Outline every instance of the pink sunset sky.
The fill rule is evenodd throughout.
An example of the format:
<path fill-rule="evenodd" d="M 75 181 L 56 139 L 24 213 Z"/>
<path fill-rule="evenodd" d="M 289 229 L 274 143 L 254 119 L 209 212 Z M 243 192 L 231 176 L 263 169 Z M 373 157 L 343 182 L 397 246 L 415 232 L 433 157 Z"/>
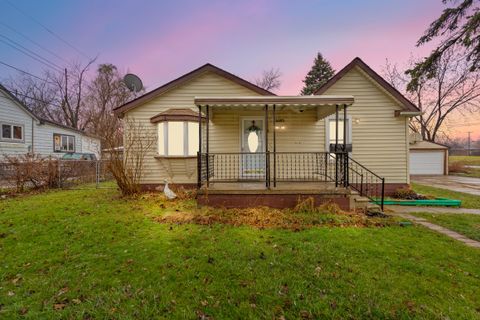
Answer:
<path fill-rule="evenodd" d="M 387 60 L 403 67 L 411 56 L 422 57 L 431 50 L 431 46 L 416 48 L 415 43 L 430 23 L 438 17 L 445 6 L 440 0 L 408 0 L 322 1 L 318 0 L 292 1 L 261 0 L 257 1 L 145 1 L 126 1 L 112 0 L 98 1 L 28 0 L 22 1 L 6 0 L 0 13 L 0 33 L 32 49 L 62 67 L 66 61 L 86 61 L 88 57 L 98 56 L 98 63 L 114 63 L 120 70 L 135 73 L 141 77 L 148 91 L 208 62 L 218 66 L 248 80 L 254 80 L 264 69 L 279 68 L 282 73 L 282 85 L 275 93 L 297 95 L 302 87 L 302 80 L 310 68 L 317 52 L 321 52 L 338 71 L 357 55 L 380 74 Z M 0 42 L 0 60 L 33 73 L 40 75 L 44 66 Z M 480 117 L 475 115 L 463 122 L 457 119 L 451 132 L 461 137 L 471 130 L 474 137 L 480 139 Z M 36 41 L 61 56 L 63 60 L 37 47 L 20 33 Z M 16 74 L 14 70 L 0 66 L 0 80 Z M 69 45 L 38 24 L 39 22 L 65 40 Z"/>

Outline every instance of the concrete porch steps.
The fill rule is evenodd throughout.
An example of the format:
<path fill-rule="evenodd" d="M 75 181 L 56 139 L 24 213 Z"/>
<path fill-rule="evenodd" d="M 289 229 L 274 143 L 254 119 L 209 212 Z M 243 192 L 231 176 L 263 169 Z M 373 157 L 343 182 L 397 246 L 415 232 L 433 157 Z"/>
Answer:
<path fill-rule="evenodd" d="M 364 196 L 360 196 L 358 192 L 354 191 L 351 191 L 350 200 L 350 205 L 352 209 L 352 210 L 356 211 L 357 210 L 362 210 L 368 212 L 381 212 L 381 209 L 379 205 L 370 202 L 370 199 Z"/>

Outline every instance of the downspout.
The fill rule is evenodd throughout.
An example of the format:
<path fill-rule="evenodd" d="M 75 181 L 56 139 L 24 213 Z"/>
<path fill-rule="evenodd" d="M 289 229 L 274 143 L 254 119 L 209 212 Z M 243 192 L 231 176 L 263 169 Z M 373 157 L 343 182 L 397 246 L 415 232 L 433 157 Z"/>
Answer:
<path fill-rule="evenodd" d="M 408 117 L 405 117 L 405 132 L 406 146 L 405 144 L 406 150 L 406 163 L 407 161 L 406 172 L 407 184 L 410 185 L 410 176 L 409 172 L 410 168 L 410 154 L 409 147 L 410 149 L 409 126 L 409 121 L 412 119 Z"/>
<path fill-rule="evenodd" d="M 31 132 L 31 152 L 33 156 L 34 153 L 34 122 L 35 120 L 32 116 Z"/>

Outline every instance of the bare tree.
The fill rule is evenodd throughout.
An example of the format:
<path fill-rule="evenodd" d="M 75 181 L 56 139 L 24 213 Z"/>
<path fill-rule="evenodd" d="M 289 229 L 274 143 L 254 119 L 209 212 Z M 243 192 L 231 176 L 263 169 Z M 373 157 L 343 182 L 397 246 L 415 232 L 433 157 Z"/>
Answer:
<path fill-rule="evenodd" d="M 127 196 L 136 194 L 140 192 L 140 181 L 144 174 L 144 163 L 147 155 L 156 144 L 157 140 L 156 134 L 152 134 L 144 124 L 132 118 L 125 118 L 123 121 L 123 130 L 115 130 L 105 137 L 105 144 L 110 153 L 109 169 L 114 177 L 123 195 Z M 123 140 L 123 151 L 118 148 L 121 144 Z"/>
<path fill-rule="evenodd" d="M 41 81 L 23 73 L 16 78 L 11 79 L 6 86 L 13 94 L 33 111 L 37 115 L 42 118 L 49 119 L 55 121 L 60 121 L 60 112 L 54 112 L 57 110 L 52 105 L 56 100 L 57 92 L 50 82 L 46 81 Z"/>
<path fill-rule="evenodd" d="M 70 69 L 65 69 L 64 74 L 51 74 L 47 73 L 47 78 L 53 83 L 57 90 L 58 94 L 56 104 L 62 111 L 61 115 L 63 119 L 62 123 L 80 130 L 85 130 L 90 120 L 85 112 L 86 111 L 85 102 L 87 83 L 87 73 L 92 64 L 95 62 L 95 58 L 84 65 L 74 63 Z"/>
<path fill-rule="evenodd" d="M 480 73 L 471 71 L 468 60 L 464 53 L 457 51 L 458 48 L 453 47 L 444 53 L 438 64 L 434 77 L 423 77 L 417 81 L 417 85 L 414 90 L 406 91 L 407 85 L 411 80 L 410 76 L 398 70 L 397 66 L 393 66 L 387 62 L 384 72 L 387 79 L 390 83 L 416 104 L 423 111 L 423 115 L 415 117 L 410 123 L 410 127 L 413 131 L 421 133 L 423 139 L 429 141 L 436 141 L 444 132 L 444 126 L 446 121 L 455 114 L 462 115 L 480 110 Z M 411 60 L 408 67 L 415 65 L 416 61 Z"/>
<path fill-rule="evenodd" d="M 268 70 L 264 70 L 261 77 L 256 79 L 255 80 L 255 84 L 260 87 L 264 89 L 269 91 L 274 90 L 279 88 L 281 84 L 281 80 L 280 79 L 282 75 L 279 69 L 277 68 L 272 68 Z"/>
<path fill-rule="evenodd" d="M 87 106 L 85 114 L 88 121 L 86 128 L 90 132 L 105 140 L 106 135 L 110 134 L 116 130 L 121 128 L 121 122 L 119 118 L 113 114 L 113 108 L 122 105 L 138 95 L 132 92 L 128 89 L 123 81 L 123 76 L 113 64 L 101 64 L 97 69 L 96 77 L 87 84 L 87 92 L 85 102 Z M 140 94 L 144 93 L 141 90 Z"/>
<path fill-rule="evenodd" d="M 80 130 L 84 130 L 90 121 L 86 111 L 87 107 L 85 101 L 88 82 L 88 72 L 95 60 L 94 58 L 84 65 L 75 62 L 62 73 L 56 73 L 49 70 L 44 72 L 44 80 L 32 77 L 25 74 L 15 79 L 12 79 L 7 87 L 11 91 L 31 109 L 38 115 L 47 119 L 67 125 Z"/>

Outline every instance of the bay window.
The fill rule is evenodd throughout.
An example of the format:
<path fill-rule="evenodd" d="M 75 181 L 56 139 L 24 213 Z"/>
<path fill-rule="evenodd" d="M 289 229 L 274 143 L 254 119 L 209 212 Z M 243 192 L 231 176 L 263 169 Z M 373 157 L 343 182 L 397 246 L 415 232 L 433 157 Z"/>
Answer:
<path fill-rule="evenodd" d="M 198 129 L 199 131 L 198 122 L 182 121 L 165 121 L 157 124 L 158 128 L 158 154 L 161 156 L 177 156 L 181 157 L 196 156 L 198 151 Z"/>
<path fill-rule="evenodd" d="M 150 119 L 151 123 L 156 124 L 158 140 L 157 145 L 158 157 L 191 157 L 196 156 L 199 149 L 199 114 L 189 108 L 171 108 L 156 115 Z"/>

